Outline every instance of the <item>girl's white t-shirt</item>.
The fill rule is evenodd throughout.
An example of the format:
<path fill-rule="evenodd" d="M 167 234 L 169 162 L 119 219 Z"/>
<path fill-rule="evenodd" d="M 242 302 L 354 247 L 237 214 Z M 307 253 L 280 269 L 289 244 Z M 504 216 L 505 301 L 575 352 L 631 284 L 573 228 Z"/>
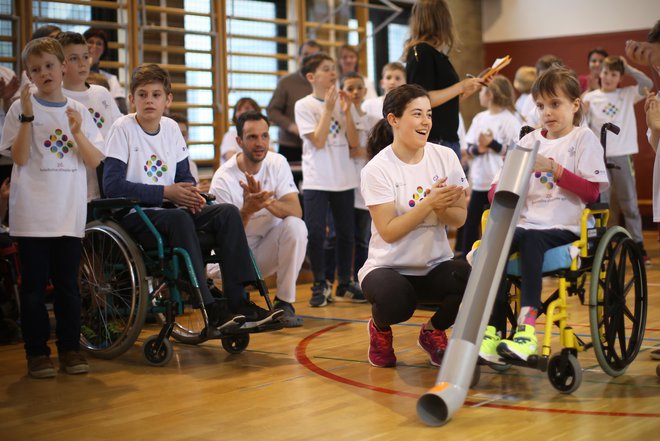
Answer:
<path fill-rule="evenodd" d="M 351 109 L 355 123 L 361 148 L 366 148 L 368 136 L 371 129 L 383 118 L 378 118 L 366 113 L 363 115 L 358 115 L 353 106 Z M 354 203 L 354 208 L 364 210 L 368 210 L 363 197 L 359 186 L 355 188 Z M 359 178 L 362 169 L 367 162 L 367 157 L 358 157 L 352 159 L 358 176 Z"/>
<path fill-rule="evenodd" d="M 553 172 L 531 172 L 528 194 L 521 212 L 517 226 L 527 229 L 559 229 L 568 230 L 579 235 L 581 214 L 586 204 L 574 193 L 559 187 L 554 181 Z M 599 183 L 601 192 L 607 189 L 609 184 L 603 156 L 603 151 L 598 139 L 587 127 L 575 127 L 568 135 L 558 139 L 547 139 L 542 134 L 542 129 L 538 129 L 522 138 L 519 143 L 522 147 L 531 148 L 536 141 L 540 141 L 538 154 L 551 158 L 567 170 L 591 182 Z M 494 182 L 499 182 L 499 172 Z"/>
<path fill-rule="evenodd" d="M 502 150 L 498 153 L 491 149 L 484 153 L 473 158 L 469 171 L 470 183 L 473 190 L 482 191 L 488 191 L 494 178 L 503 165 L 503 159 L 510 144 L 517 141 L 521 125 L 517 117 L 509 111 L 505 110 L 493 115 L 490 111 L 484 111 L 479 113 L 475 116 L 469 129 L 466 135 L 466 142 L 469 144 L 478 144 L 479 135 L 488 131 L 492 133 L 493 139 L 502 145 Z"/>
<path fill-rule="evenodd" d="M 320 120 L 326 104 L 311 94 L 295 102 L 295 119 L 301 137 L 303 141 L 302 161 L 303 183 L 301 189 L 339 192 L 357 188 L 359 184 L 359 177 L 352 160 L 349 155 L 349 148 L 346 136 L 346 118 L 340 110 L 339 100 L 337 100 L 332 116 L 328 135 L 324 147 L 320 149 L 314 146 L 307 135 L 313 133 Z"/>
<path fill-rule="evenodd" d="M 87 185 L 86 168 L 70 130 L 66 109 L 71 107 L 82 115 L 82 132 L 99 151 L 103 151 L 103 139 L 86 107 L 73 99 L 68 98 L 65 106 L 52 107 L 40 104 L 33 95 L 31 99 L 35 120 L 31 123 L 32 137 L 28 162 L 24 165 L 13 164 L 11 179 L 11 188 L 9 202 L 9 220 L 11 235 L 19 237 L 58 237 L 62 236 L 83 237 L 87 210 Z M 4 126 L 0 150 L 10 149 L 15 141 L 21 124 L 17 119 L 23 111 L 20 100 L 13 103 L 7 114 L 7 119 Z"/>
<path fill-rule="evenodd" d="M 457 185 L 467 188 L 468 184 L 461 165 L 455 152 L 449 148 L 427 142 L 424 148 L 424 156 L 418 164 L 407 164 L 398 159 L 391 146 L 385 148 L 366 164 L 362 171 L 361 187 L 367 206 L 394 203 L 397 217 L 411 210 L 424 199 L 433 183 L 447 176 L 447 185 Z M 424 275 L 441 262 L 451 259 L 453 255 L 447 236 L 445 225 L 440 222 L 435 213 L 431 213 L 423 222 L 402 238 L 392 243 L 388 243 L 380 236 L 372 221 L 368 258 L 358 274 L 360 284 L 369 272 L 377 268 L 391 268 L 404 275 Z"/>
<path fill-rule="evenodd" d="M 106 156 L 117 159 L 127 164 L 126 180 L 135 183 L 166 186 L 174 184 L 177 164 L 188 157 L 188 149 L 178 124 L 174 120 L 163 116 L 160 121 L 160 130 L 154 135 L 146 133 L 140 126 L 135 118 L 136 113 L 132 113 L 121 117 L 113 124 L 106 141 Z"/>

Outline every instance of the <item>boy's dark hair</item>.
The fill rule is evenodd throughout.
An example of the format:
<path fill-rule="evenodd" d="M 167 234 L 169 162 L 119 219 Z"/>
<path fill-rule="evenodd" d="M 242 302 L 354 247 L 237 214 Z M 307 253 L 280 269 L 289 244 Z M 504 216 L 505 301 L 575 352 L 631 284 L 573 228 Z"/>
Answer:
<path fill-rule="evenodd" d="M 305 76 L 309 73 L 315 73 L 321 64 L 325 61 L 329 61 L 334 62 L 334 59 L 327 54 L 323 52 L 318 52 L 307 57 L 303 59 L 303 63 L 301 73 Z"/>
<path fill-rule="evenodd" d="M 601 70 L 606 68 L 611 71 L 615 71 L 621 73 L 619 74 L 624 75 L 625 71 L 625 66 L 623 60 L 618 56 L 608 56 L 603 60 Z"/>
<path fill-rule="evenodd" d="M 242 138 L 244 126 L 247 121 L 257 121 L 262 120 L 266 122 L 270 128 L 270 122 L 266 116 L 259 112 L 253 111 L 249 111 L 244 113 L 239 116 L 236 122 L 236 129 L 238 137 Z"/>
<path fill-rule="evenodd" d="M 33 33 L 31 39 L 34 40 L 39 38 L 48 37 L 52 35 L 50 34 L 56 33 L 60 34 L 61 30 L 58 26 L 52 25 L 45 25 L 36 29 Z"/>
<path fill-rule="evenodd" d="M 660 43 L 660 20 L 658 20 L 647 36 L 647 42 L 652 43 Z"/>
<path fill-rule="evenodd" d="M 561 59 L 554 55 L 549 54 L 541 57 L 537 60 L 535 67 L 538 75 L 539 75 L 546 70 L 554 66 L 562 66 L 564 65 Z"/>
<path fill-rule="evenodd" d="M 249 103 L 254 110 L 254 111 L 261 112 L 261 107 L 253 98 L 247 97 L 242 97 L 238 99 L 234 105 L 233 110 L 232 122 L 236 125 L 237 123 L 237 110 L 245 104 Z"/>
<path fill-rule="evenodd" d="M 30 40 L 24 48 L 21 55 L 23 65 L 27 67 L 27 60 L 29 57 L 34 55 L 51 54 L 57 57 L 60 62 L 64 62 L 64 55 L 61 44 L 56 39 L 49 37 L 44 37 Z"/>
<path fill-rule="evenodd" d="M 390 62 L 383 66 L 382 71 L 382 76 L 385 76 L 385 72 L 388 71 L 392 71 L 397 70 L 403 72 L 403 73 L 405 77 L 406 72 L 405 68 L 402 63 L 398 62 Z"/>
<path fill-rule="evenodd" d="M 345 81 L 349 79 L 360 79 L 364 82 L 364 77 L 360 74 L 357 72 L 348 72 L 344 74 L 343 74 L 340 79 L 340 88 L 343 89 Z"/>
<path fill-rule="evenodd" d="M 109 37 L 106 31 L 102 29 L 94 28 L 90 28 L 84 32 L 83 36 L 87 39 L 94 37 L 101 39 L 104 43 L 104 50 L 100 57 L 102 60 L 106 54 L 108 50 L 108 45 Z"/>
<path fill-rule="evenodd" d="M 182 113 L 176 112 L 174 112 L 167 115 L 167 116 L 175 121 L 175 122 L 183 124 L 187 127 L 189 126 L 189 122 L 187 116 L 186 116 Z"/>
<path fill-rule="evenodd" d="M 596 48 L 591 49 L 588 53 L 587 61 L 589 61 L 591 57 L 594 53 L 602 55 L 603 57 L 607 57 L 609 55 L 607 51 L 604 49 L 600 47 L 596 47 Z"/>
<path fill-rule="evenodd" d="M 319 51 L 322 50 L 322 46 L 315 40 L 306 40 L 298 49 L 298 56 L 302 55 L 303 48 L 306 46 L 309 47 L 314 47 L 319 49 Z"/>
<path fill-rule="evenodd" d="M 534 100 L 542 96 L 551 97 L 557 97 L 561 92 L 572 102 L 576 99 L 580 99 L 581 93 L 581 88 L 575 72 L 562 66 L 554 66 L 544 72 L 537 78 L 532 87 L 531 93 Z M 583 112 L 581 103 L 578 111 L 574 114 L 573 125 L 578 126 L 582 119 Z"/>
<path fill-rule="evenodd" d="M 171 92 L 171 81 L 169 73 L 157 64 L 152 63 L 150 64 L 142 64 L 134 69 L 131 76 L 130 89 L 131 94 L 134 94 L 136 89 L 140 86 L 151 83 L 162 83 L 164 90 L 168 96 Z"/>
<path fill-rule="evenodd" d="M 75 32 L 70 32 L 61 32 L 56 38 L 59 42 L 63 48 L 70 45 L 82 45 L 87 46 L 87 43 L 85 39 L 82 34 Z"/>

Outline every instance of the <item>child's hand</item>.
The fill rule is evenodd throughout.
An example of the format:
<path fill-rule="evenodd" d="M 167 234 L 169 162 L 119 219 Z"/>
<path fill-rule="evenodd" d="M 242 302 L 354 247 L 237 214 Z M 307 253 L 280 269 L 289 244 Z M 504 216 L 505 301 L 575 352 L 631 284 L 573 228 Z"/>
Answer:
<path fill-rule="evenodd" d="M 553 159 L 544 156 L 539 154 L 537 154 L 534 166 L 532 171 L 545 172 L 554 172 L 554 165 L 555 163 Z"/>
<path fill-rule="evenodd" d="M 6 178 L 2 183 L 0 186 L 0 199 L 8 199 L 10 194 L 10 178 Z"/>
<path fill-rule="evenodd" d="M 80 133 L 82 122 L 82 117 L 80 113 L 71 107 L 67 107 L 66 112 L 71 132 L 72 135 L 77 135 Z"/>
<path fill-rule="evenodd" d="M 479 134 L 478 141 L 478 151 L 482 154 L 488 152 L 488 147 L 493 140 L 494 138 L 492 132 L 488 130 Z"/>
<path fill-rule="evenodd" d="M 338 97 L 338 96 L 335 85 L 332 85 L 328 90 L 325 95 L 324 100 L 326 109 L 330 112 L 334 110 L 335 104 Z"/>
<path fill-rule="evenodd" d="M 189 182 L 178 182 L 164 187 L 164 198 L 169 200 L 175 204 L 181 206 L 188 208 L 193 214 L 200 212 L 206 203 L 203 197 L 199 194 L 197 189 Z"/>
<path fill-rule="evenodd" d="M 5 78 L 0 78 L 0 98 L 6 101 L 11 99 L 19 88 L 20 84 L 18 77 L 14 76 L 7 84 L 4 79 Z"/>
<path fill-rule="evenodd" d="M 20 97 L 22 109 L 23 114 L 27 116 L 33 116 L 33 111 L 31 98 L 32 94 L 29 83 L 25 85 L 21 91 Z"/>
<path fill-rule="evenodd" d="M 341 90 L 338 93 L 340 101 L 340 106 L 342 113 L 347 114 L 350 110 L 350 109 L 352 102 L 350 97 L 345 91 Z"/>

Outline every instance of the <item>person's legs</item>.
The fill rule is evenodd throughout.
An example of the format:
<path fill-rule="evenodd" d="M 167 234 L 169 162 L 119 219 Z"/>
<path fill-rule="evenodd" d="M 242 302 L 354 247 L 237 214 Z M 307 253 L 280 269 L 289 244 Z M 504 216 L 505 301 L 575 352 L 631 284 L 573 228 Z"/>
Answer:
<path fill-rule="evenodd" d="M 346 284 L 350 283 L 352 275 L 352 269 L 354 242 L 355 235 L 354 230 L 354 219 L 353 215 L 354 207 L 354 189 L 338 192 L 331 192 L 329 198 L 330 206 L 335 225 L 337 241 L 337 262 L 338 284 Z"/>
<path fill-rule="evenodd" d="M 371 235 L 371 218 L 368 210 L 354 209 L 355 221 L 355 247 L 353 271 L 353 277 L 356 282 L 358 279 L 358 272 L 365 263 L 368 256 L 369 243 Z"/>
<path fill-rule="evenodd" d="M 325 267 L 325 279 L 330 285 L 334 284 L 337 267 L 337 241 L 334 221 L 330 207 L 328 205 L 327 212 L 327 232 L 325 236 L 324 245 Z"/>
<path fill-rule="evenodd" d="M 305 190 L 303 193 L 304 209 L 304 219 L 308 232 L 308 236 L 307 253 L 309 257 L 313 276 L 312 295 L 309 302 L 312 307 L 321 307 L 326 306 L 331 295 L 331 290 L 327 285 L 325 279 L 325 266 L 324 243 L 326 231 L 327 214 L 328 200 L 330 192 L 314 190 Z"/>
<path fill-rule="evenodd" d="M 484 211 L 488 204 L 488 192 L 473 190 L 471 193 L 467 211 L 467 216 L 466 221 L 463 227 L 462 247 L 456 247 L 462 251 L 463 255 L 466 255 L 470 252 L 475 241 L 479 239 L 479 234 L 481 223 L 481 218 Z"/>

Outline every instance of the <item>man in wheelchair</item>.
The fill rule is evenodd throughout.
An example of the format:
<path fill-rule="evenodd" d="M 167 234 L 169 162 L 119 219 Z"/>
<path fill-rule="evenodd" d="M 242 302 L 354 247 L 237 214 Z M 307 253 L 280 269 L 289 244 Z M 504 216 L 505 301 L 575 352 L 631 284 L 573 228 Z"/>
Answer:
<path fill-rule="evenodd" d="M 258 326 L 278 318 L 282 313 L 280 309 L 266 310 L 245 299 L 244 286 L 257 280 L 257 275 L 253 266 L 243 225 L 238 208 L 229 204 L 206 205 L 206 200 L 199 192 L 189 168 L 187 147 L 177 123 L 162 115 L 172 101 L 170 75 L 157 64 L 145 64 L 137 67 L 132 73 L 129 98 L 136 111 L 117 120 L 109 132 L 106 142 L 106 157 L 103 175 L 103 191 L 107 197 L 125 197 L 137 199 L 147 208 L 145 212 L 169 247 L 183 248 L 189 253 L 208 317 L 210 327 L 225 331 L 242 326 Z M 226 304 L 215 299 L 206 283 L 206 273 L 198 233 L 212 237 L 212 247 L 220 261 Z M 144 246 L 154 245 L 153 235 L 137 213 L 129 212 L 120 222 Z M 164 205 L 168 200 L 173 208 Z"/>

